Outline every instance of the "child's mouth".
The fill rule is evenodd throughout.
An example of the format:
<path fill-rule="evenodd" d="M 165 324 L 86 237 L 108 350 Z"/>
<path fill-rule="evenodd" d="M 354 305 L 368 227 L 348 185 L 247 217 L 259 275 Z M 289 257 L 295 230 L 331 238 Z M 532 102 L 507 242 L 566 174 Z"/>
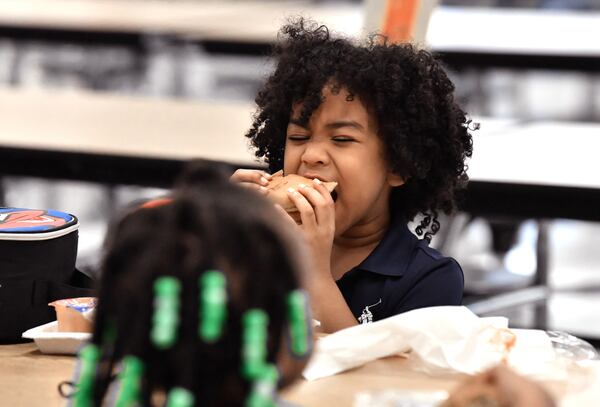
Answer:
<path fill-rule="evenodd" d="M 338 194 L 336 190 L 332 191 L 331 195 L 334 202 L 336 202 L 338 197 Z"/>

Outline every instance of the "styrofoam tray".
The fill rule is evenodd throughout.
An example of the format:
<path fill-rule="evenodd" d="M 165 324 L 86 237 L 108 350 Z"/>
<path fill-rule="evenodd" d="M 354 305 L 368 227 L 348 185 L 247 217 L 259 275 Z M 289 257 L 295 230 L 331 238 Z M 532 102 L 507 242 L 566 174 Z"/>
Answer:
<path fill-rule="evenodd" d="M 81 347 L 91 339 L 91 333 L 73 332 L 58 332 L 58 325 L 57 320 L 49 323 L 29 329 L 22 334 L 22 338 L 33 339 L 41 352 L 49 354 L 76 354 Z"/>

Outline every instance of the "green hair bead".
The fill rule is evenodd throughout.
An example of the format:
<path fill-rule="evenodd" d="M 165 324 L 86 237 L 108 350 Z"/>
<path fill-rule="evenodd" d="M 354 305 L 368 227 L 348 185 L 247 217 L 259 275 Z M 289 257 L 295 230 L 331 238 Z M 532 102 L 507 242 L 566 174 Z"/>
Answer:
<path fill-rule="evenodd" d="M 179 323 L 179 311 L 180 303 L 179 296 L 181 289 L 181 283 L 174 277 L 164 276 L 157 279 L 154 284 L 154 305 L 153 324 L 151 332 L 151 339 L 153 344 L 160 349 L 168 349 L 175 343 L 177 336 L 177 330 Z"/>
<path fill-rule="evenodd" d="M 242 347 L 242 374 L 247 379 L 254 379 L 260 376 L 266 366 L 267 346 L 267 334 L 268 316 L 265 311 L 258 309 L 252 309 L 245 312 L 242 318 L 243 330 Z"/>
<path fill-rule="evenodd" d="M 190 407 L 194 406 L 195 400 L 194 394 L 188 390 L 184 388 L 180 387 L 174 387 L 168 392 L 166 407 Z"/>
<path fill-rule="evenodd" d="M 200 297 L 200 306 L 198 334 L 206 343 L 214 343 L 221 337 L 227 314 L 227 303 L 226 280 L 222 272 L 214 270 L 205 272 L 199 279 Z"/>
<path fill-rule="evenodd" d="M 139 358 L 130 355 L 123 358 L 122 365 L 122 370 L 119 376 L 121 382 L 121 386 L 118 398 L 115 404 L 115 407 L 126 407 L 139 404 L 141 400 L 141 382 L 144 371 L 144 367 L 143 363 Z"/>
<path fill-rule="evenodd" d="M 287 296 L 288 317 L 290 340 L 290 345 L 291 353 L 297 357 L 304 357 L 308 355 L 310 350 L 311 335 L 312 331 L 309 324 L 309 318 L 307 298 L 305 293 L 301 290 L 294 290 Z"/>
<path fill-rule="evenodd" d="M 276 405 L 275 399 L 277 384 L 279 377 L 278 371 L 274 365 L 270 364 L 265 366 L 260 376 L 253 383 L 251 392 L 248 397 L 245 404 L 246 407 L 275 407 Z"/>
<path fill-rule="evenodd" d="M 97 364 L 100 358 L 100 351 L 97 345 L 92 344 L 88 344 L 80 350 L 79 355 L 80 363 L 81 361 L 79 379 L 77 385 L 77 390 L 74 396 L 73 403 L 73 407 L 87 407 L 92 405 L 92 397 Z"/>

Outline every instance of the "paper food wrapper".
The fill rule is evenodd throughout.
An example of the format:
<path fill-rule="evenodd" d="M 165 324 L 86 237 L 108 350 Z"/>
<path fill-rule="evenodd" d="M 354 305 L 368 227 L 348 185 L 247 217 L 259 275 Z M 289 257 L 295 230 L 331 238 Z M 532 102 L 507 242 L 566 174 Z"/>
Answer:
<path fill-rule="evenodd" d="M 380 358 L 402 353 L 409 354 L 415 368 L 428 373 L 456 373 L 475 374 L 504 361 L 518 371 L 531 376 L 549 376 L 562 379 L 560 370 L 547 370 L 555 362 L 555 355 L 549 338 L 543 331 L 523 330 L 508 330 L 508 319 L 502 317 L 480 318 L 465 307 L 457 306 L 448 306 L 418 309 L 369 324 L 360 325 L 348 328 L 322 338 L 316 343 L 315 352 L 303 374 L 308 381 L 336 374 Z"/>

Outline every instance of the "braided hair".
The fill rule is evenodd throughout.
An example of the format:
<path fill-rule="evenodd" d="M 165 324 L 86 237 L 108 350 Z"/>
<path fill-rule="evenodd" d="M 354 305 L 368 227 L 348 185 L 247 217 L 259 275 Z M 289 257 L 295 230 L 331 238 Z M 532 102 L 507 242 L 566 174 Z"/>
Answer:
<path fill-rule="evenodd" d="M 465 187 L 468 180 L 465 161 L 472 153 L 472 138 L 469 132 L 470 120 L 454 100 L 454 87 L 441 66 L 431 54 L 408 43 L 398 44 L 389 43 L 383 35 L 373 35 L 363 44 L 358 44 L 346 39 L 333 36 L 325 26 L 300 18 L 282 28 L 273 55 L 278 62 L 276 68 L 256 98 L 257 108 L 252 125 L 246 135 L 255 149 L 256 156 L 265 160 L 273 173 L 283 168 L 285 137 L 292 107 L 301 102 L 300 122 L 306 124 L 323 99 L 323 88 L 331 84 L 333 89 L 347 88 L 350 98 L 358 97 L 378 124 L 378 135 L 383 143 L 385 158 L 391 170 L 405 179 L 405 184 L 393 189 L 391 198 L 392 212 L 410 221 L 420 213 L 426 216 L 416 233 L 421 235 L 429 228 L 427 239 L 439 229 L 438 212 L 450 213 L 456 206 L 457 192 Z"/>
<path fill-rule="evenodd" d="M 241 406 L 251 390 L 252 383 L 241 376 L 243 326 L 241 321 L 244 313 L 252 308 L 262 310 L 269 316 L 266 345 L 268 362 L 274 364 L 285 350 L 285 330 L 287 326 L 286 298 L 290 292 L 299 288 L 303 261 L 294 237 L 284 224 L 277 222 L 278 215 L 272 206 L 254 193 L 232 184 L 216 172 L 202 167 L 187 172 L 169 201 L 132 210 L 114 225 L 109 235 L 99 290 L 99 299 L 92 342 L 100 351 L 101 356 L 93 383 L 93 405 L 101 405 L 106 398 L 115 369 L 125 356 L 132 355 L 144 363 L 144 369 L 139 404 L 154 405 L 153 398 L 177 387 L 189 390 L 194 396 L 196 406 Z M 207 343 L 198 336 L 199 304 L 198 281 L 208 270 L 220 270 L 227 283 L 227 316 L 222 335 L 215 343 Z M 150 334 L 153 324 L 154 284 L 159 277 L 173 277 L 181 283 L 179 322 L 175 344 L 166 350 L 153 345 Z M 284 384 L 292 379 L 281 371 Z M 306 361 L 299 361 L 300 367 L 292 375 L 300 371 Z"/>

